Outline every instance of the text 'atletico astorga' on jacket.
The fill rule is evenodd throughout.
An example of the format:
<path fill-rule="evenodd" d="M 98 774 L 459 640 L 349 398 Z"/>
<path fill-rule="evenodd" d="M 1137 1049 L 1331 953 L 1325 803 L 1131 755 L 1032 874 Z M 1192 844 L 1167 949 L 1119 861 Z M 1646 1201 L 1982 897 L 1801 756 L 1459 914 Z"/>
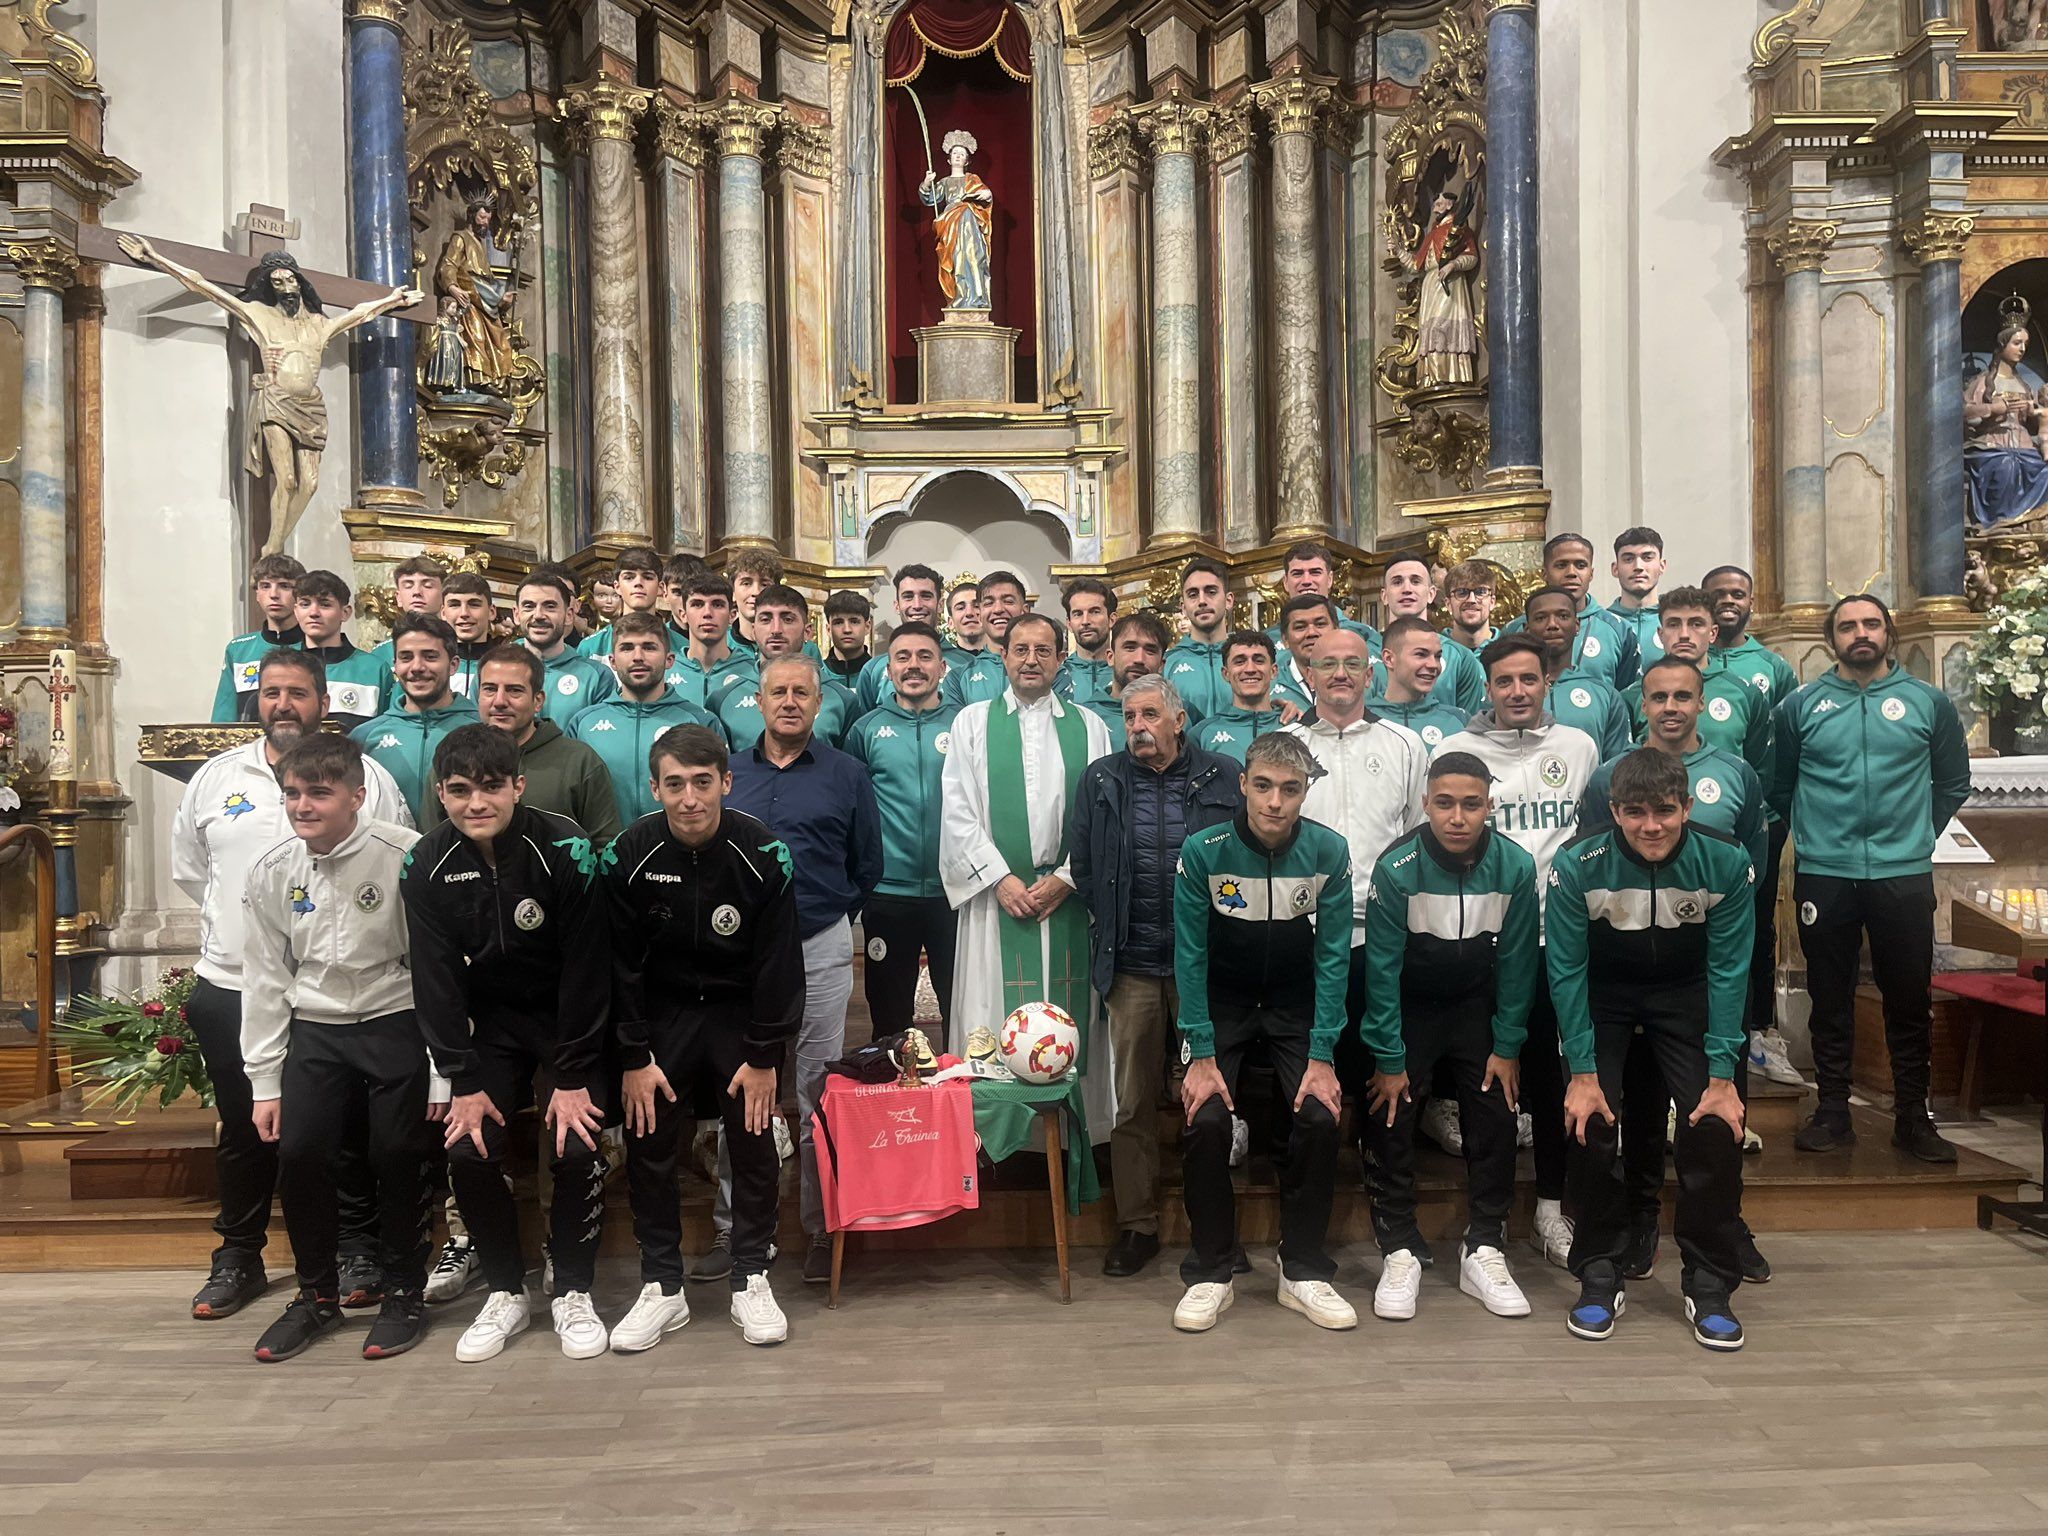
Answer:
<path fill-rule="evenodd" d="M 484 1029 L 495 1019 L 524 1020 L 541 1039 L 553 1039 L 553 1086 L 567 1090 L 586 1089 L 602 1070 L 609 1015 L 610 967 L 605 906 L 595 883 L 600 857 L 576 822 L 521 804 L 488 857 L 450 821 L 419 840 L 400 881 L 411 935 L 415 1008 L 430 1049 L 459 1096 L 482 1090 L 469 1025 Z"/>
<path fill-rule="evenodd" d="M 614 844 L 603 880 L 610 912 L 613 947 L 613 1010 L 620 1068 L 631 1071 L 650 1064 L 653 1025 L 695 1017 L 743 1032 L 748 1065 L 773 1069 L 800 1025 L 807 994 L 790 850 L 760 820 L 727 807 L 709 841 L 694 849 L 673 835 L 661 811 L 636 819 Z"/>

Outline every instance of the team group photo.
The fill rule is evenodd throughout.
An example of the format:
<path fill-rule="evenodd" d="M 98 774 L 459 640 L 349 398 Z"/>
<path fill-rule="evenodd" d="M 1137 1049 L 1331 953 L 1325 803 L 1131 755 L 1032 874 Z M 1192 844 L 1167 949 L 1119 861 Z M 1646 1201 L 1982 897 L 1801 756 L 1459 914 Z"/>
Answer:
<path fill-rule="evenodd" d="M 1223 8 L 1054 0 L 879 0 L 762 10 L 723 0 L 48 0 L 0 6 L 0 379 L 0 856 L 0 1518 L 25 1530 L 1090 1531 L 1099 1529 L 2048 1531 L 2048 1266 L 2048 352 L 2048 171 L 2026 59 L 2048 45 L 2025 0 L 1863 0 L 1670 8 L 1624 0 L 1429 0 Z"/>

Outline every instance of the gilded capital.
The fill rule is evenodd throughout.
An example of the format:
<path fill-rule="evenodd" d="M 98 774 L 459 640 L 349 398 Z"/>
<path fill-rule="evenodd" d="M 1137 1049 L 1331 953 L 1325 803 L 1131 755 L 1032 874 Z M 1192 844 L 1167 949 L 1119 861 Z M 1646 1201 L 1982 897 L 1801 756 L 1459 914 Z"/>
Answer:
<path fill-rule="evenodd" d="M 1139 135 L 1130 108 L 1122 108 L 1090 131 L 1088 147 L 1090 177 L 1100 179 L 1136 170 L 1140 163 Z"/>
<path fill-rule="evenodd" d="M 1939 262 L 1960 260 L 1965 246 L 1974 229 L 1974 218 L 1970 215 L 1951 212 L 1929 211 L 1903 226 L 1900 233 L 1902 242 L 1917 264 L 1924 266 Z"/>
<path fill-rule="evenodd" d="M 790 118 L 784 121 L 776 138 L 775 159 L 783 172 L 822 178 L 829 176 L 831 167 L 831 136 L 826 127 Z"/>
<path fill-rule="evenodd" d="M 761 157 L 769 134 L 784 123 L 786 115 L 782 106 L 739 95 L 727 95 L 692 109 L 714 141 L 720 156 Z"/>
<path fill-rule="evenodd" d="M 623 85 L 603 74 L 567 89 L 557 101 L 555 116 L 564 126 L 571 153 L 587 153 L 594 142 L 608 140 L 630 143 L 635 125 L 652 100 L 651 90 Z"/>
<path fill-rule="evenodd" d="M 1243 154 L 1251 147 L 1256 131 L 1256 120 L 1251 100 L 1248 96 L 1240 96 L 1229 104 L 1215 108 L 1208 127 L 1208 140 L 1211 159 L 1219 164 Z"/>
<path fill-rule="evenodd" d="M 648 153 L 655 159 L 669 158 L 691 168 L 702 167 L 707 157 L 704 122 L 691 108 L 680 106 L 667 98 L 656 96 L 646 116 L 645 141 Z"/>
<path fill-rule="evenodd" d="M 1133 126 L 1149 143 L 1154 154 L 1191 154 L 1195 152 L 1214 115 L 1213 107 L 1174 92 L 1166 97 L 1133 110 Z"/>
<path fill-rule="evenodd" d="M 6 253 L 25 286 L 51 289 L 63 293 L 75 283 L 79 265 L 78 257 L 51 238 L 6 243 Z"/>
<path fill-rule="evenodd" d="M 1533 12 L 1536 8 L 1536 0 L 1484 0 L 1484 12 L 1488 17 L 1499 12 L 1517 10 Z"/>
<path fill-rule="evenodd" d="M 1317 131 L 1319 118 L 1330 108 L 1336 98 L 1330 84 L 1299 75 L 1291 75 L 1251 87 L 1251 96 L 1258 107 L 1268 118 L 1275 134 L 1311 134 Z"/>
<path fill-rule="evenodd" d="M 1839 233 L 1839 225 L 1831 221 L 1806 218 L 1793 218 L 1788 220 L 1767 238 L 1766 247 L 1784 274 L 1820 270 L 1832 245 Z"/>
<path fill-rule="evenodd" d="M 406 0 L 347 0 L 346 16 L 349 21 L 382 22 L 396 27 L 401 26 L 406 18 L 407 8 Z"/>

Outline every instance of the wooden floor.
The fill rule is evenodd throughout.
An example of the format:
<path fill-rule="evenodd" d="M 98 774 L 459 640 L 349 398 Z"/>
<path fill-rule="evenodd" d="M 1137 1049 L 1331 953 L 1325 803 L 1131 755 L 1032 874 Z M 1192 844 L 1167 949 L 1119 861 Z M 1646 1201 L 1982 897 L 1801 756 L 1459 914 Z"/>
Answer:
<path fill-rule="evenodd" d="M 361 1321 L 284 1366 L 256 1365 L 246 1349 L 280 1295 L 248 1319 L 200 1325 L 182 1317 L 190 1271 L 0 1276 L 0 1530 L 31 1532 L 553 1533 L 800 1532 L 1486 1532 L 1941 1533 L 2048 1530 L 2048 1250 L 2022 1237 L 1937 1233 L 1773 1237 L 1778 1280 L 1739 1295 L 1751 1347 L 1727 1358 L 1695 1346 L 1679 1322 L 1675 1273 L 1636 1286 L 1616 1340 L 1586 1345 L 1563 1329 L 1570 1280 L 1522 1251 L 1515 1262 L 1537 1315 L 1513 1323 L 1487 1317 L 1440 1266 L 1427 1277 L 1419 1319 L 1328 1336 L 1274 1305 L 1269 1251 L 1216 1332 L 1192 1339 L 1171 1332 L 1172 1268 L 1112 1283 L 1084 1253 L 1071 1309 L 1051 1301 L 1049 1267 L 1028 1254 L 925 1254 L 872 1260 L 851 1280 L 840 1312 L 778 1272 L 793 1337 L 779 1350 L 748 1349 L 725 1318 L 723 1288 L 692 1287 L 695 1321 L 648 1355 L 572 1363 L 538 1325 L 493 1363 L 456 1366 L 451 1344 L 476 1301 L 461 1302 L 414 1355 L 371 1365 L 357 1355 Z M 1338 1283 L 1366 1311 L 1374 1261 L 1350 1248 Z M 615 1319 L 635 1283 L 628 1266 L 607 1264 L 598 1300 Z"/>

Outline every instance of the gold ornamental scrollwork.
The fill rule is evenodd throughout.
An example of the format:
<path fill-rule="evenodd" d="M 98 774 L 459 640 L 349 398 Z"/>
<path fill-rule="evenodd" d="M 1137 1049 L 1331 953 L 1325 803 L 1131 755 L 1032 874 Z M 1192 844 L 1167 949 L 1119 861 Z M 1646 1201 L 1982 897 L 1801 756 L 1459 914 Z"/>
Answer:
<path fill-rule="evenodd" d="M 1244 95 L 1227 104 L 1215 108 L 1209 124 L 1208 143 L 1211 161 L 1219 165 L 1247 152 L 1253 143 L 1256 130 L 1256 118 L 1250 96 Z"/>
<path fill-rule="evenodd" d="M 821 178 L 829 176 L 831 168 L 831 138 L 825 127 L 786 117 L 775 139 L 775 160 L 784 172 Z"/>
<path fill-rule="evenodd" d="M 1818 16 L 1825 0 L 1799 0 L 1796 4 L 1762 24 L 1753 38 L 1752 51 L 1753 63 L 1757 68 L 1767 65 L 1792 44 L 1801 28 Z"/>
<path fill-rule="evenodd" d="M 1337 100 L 1331 82 L 1297 72 L 1250 87 L 1251 99 L 1266 117 L 1274 134 L 1317 134 L 1322 119 Z"/>
<path fill-rule="evenodd" d="M 1974 217 L 1962 213 L 1929 211 L 1901 229 L 1901 241 L 1917 263 L 1923 266 L 1939 262 L 1960 260 L 1965 246 L 1975 227 Z"/>
<path fill-rule="evenodd" d="M 1102 179 L 1137 170 L 1141 163 L 1141 137 L 1136 128 L 1131 111 L 1127 108 L 1120 110 L 1090 131 L 1088 149 L 1090 178 Z"/>
<path fill-rule="evenodd" d="M 1766 248 L 1786 276 L 1799 272 L 1820 271 L 1839 233 L 1839 225 L 1831 221 L 1807 218 L 1791 218 L 1767 236 Z"/>
<path fill-rule="evenodd" d="M 645 118 L 644 137 L 648 153 L 653 157 L 673 159 L 689 168 L 702 168 L 708 157 L 705 124 L 691 110 L 664 97 L 656 96 Z"/>
<path fill-rule="evenodd" d="M 53 289 L 61 293 L 75 284 L 79 265 L 78 257 L 54 240 L 46 238 L 20 242 L 6 242 L 5 249 L 8 259 L 16 269 L 25 286 Z"/>
<path fill-rule="evenodd" d="M 781 106 L 738 95 L 729 95 L 684 110 L 696 118 L 715 145 L 720 156 L 739 156 L 761 159 L 770 135 L 784 125 L 787 114 Z"/>
<path fill-rule="evenodd" d="M 441 484 L 444 505 L 452 505 L 467 486 L 477 482 L 497 490 L 523 472 L 528 459 L 528 445 L 519 429 L 522 421 L 507 422 L 500 413 L 487 409 L 443 406 L 434 413 L 435 424 L 420 431 L 420 448 L 423 467 Z"/>
<path fill-rule="evenodd" d="M 67 0 L 28 0 L 21 10 L 21 22 L 25 31 L 43 44 L 50 62 L 57 72 L 82 89 L 98 89 L 95 61 L 85 46 L 50 22 L 49 13 Z"/>
<path fill-rule="evenodd" d="M 1213 118 L 1215 110 L 1206 103 L 1187 98 L 1176 91 L 1156 101 L 1134 109 L 1132 113 L 1133 128 L 1148 142 L 1154 154 L 1195 153 Z"/>
<path fill-rule="evenodd" d="M 593 143 L 606 140 L 630 143 L 635 126 L 654 96 L 649 89 L 625 86 L 603 74 L 568 88 L 557 102 L 555 117 L 562 125 L 571 154 L 587 153 Z"/>
<path fill-rule="evenodd" d="M 1392 449 L 1397 459 L 1424 474 L 1439 475 L 1452 481 L 1461 491 L 1470 491 L 1489 456 L 1490 432 L 1487 420 L 1468 412 L 1426 404 L 1417 404 L 1393 436 Z"/>
<path fill-rule="evenodd" d="M 401 28 L 406 18 L 408 8 L 406 0 L 348 0 L 345 16 L 349 19 L 381 22 Z"/>

